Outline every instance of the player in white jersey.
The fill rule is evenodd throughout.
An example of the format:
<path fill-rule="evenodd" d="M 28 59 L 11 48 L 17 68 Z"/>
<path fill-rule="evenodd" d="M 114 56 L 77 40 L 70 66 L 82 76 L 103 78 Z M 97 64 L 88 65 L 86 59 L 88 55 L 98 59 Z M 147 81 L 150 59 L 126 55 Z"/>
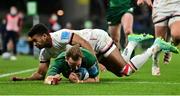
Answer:
<path fill-rule="evenodd" d="M 66 50 L 67 46 L 70 45 L 79 44 L 79 46 L 83 47 L 89 50 L 90 50 L 93 54 L 95 50 L 96 55 L 98 55 L 99 62 L 103 64 L 107 69 L 107 70 L 112 72 L 116 75 L 120 77 L 123 76 L 127 76 L 139 69 L 155 51 L 164 50 L 176 52 L 179 52 L 176 48 L 169 44 L 159 39 L 156 40 L 153 46 L 149 48 L 146 52 L 140 55 L 138 55 L 134 57 L 130 60 L 131 53 L 139 42 L 148 39 L 153 38 L 153 36 L 147 35 L 129 35 L 128 40 L 130 41 L 121 56 L 121 54 L 118 49 L 113 42 L 113 41 L 108 35 L 106 32 L 100 29 L 92 29 L 76 30 L 72 30 L 64 29 L 53 33 L 49 33 L 47 27 L 42 24 L 38 24 L 34 26 L 33 26 L 28 35 L 30 36 L 35 45 L 36 46 L 41 49 L 40 56 L 40 63 L 39 68 L 32 76 L 28 78 L 24 78 L 23 80 L 35 80 L 44 79 L 44 77 L 46 73 L 49 66 L 50 60 L 50 58 L 58 56 L 62 51 Z M 13 79 L 17 81 L 17 78 Z M 101 59 L 99 57 L 100 55 Z M 143 60 L 141 59 L 144 58 Z"/>
<path fill-rule="evenodd" d="M 172 37 L 172 40 L 175 45 L 178 45 L 180 41 L 180 28 L 179 30 L 180 22 L 180 9 L 179 4 L 180 6 L 180 0 L 154 0 L 153 4 L 153 8 L 152 17 L 155 28 L 155 36 L 157 37 L 161 37 L 167 40 L 167 41 L 171 39 L 168 39 Z M 152 75 L 160 76 L 160 68 L 158 62 L 159 61 L 158 59 L 160 52 L 159 52 L 154 55 L 153 58 L 152 71 Z M 171 53 L 167 52 L 164 57 L 164 63 L 169 63 L 171 57 Z"/>

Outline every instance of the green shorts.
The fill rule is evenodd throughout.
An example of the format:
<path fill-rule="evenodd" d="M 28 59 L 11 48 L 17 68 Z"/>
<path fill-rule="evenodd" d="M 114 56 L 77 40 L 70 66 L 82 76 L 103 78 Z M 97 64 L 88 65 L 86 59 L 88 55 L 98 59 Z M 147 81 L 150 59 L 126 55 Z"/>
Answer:
<path fill-rule="evenodd" d="M 110 25 L 116 25 L 120 23 L 121 23 L 121 19 L 122 17 L 125 13 L 129 13 L 133 14 L 134 8 L 132 7 L 110 7 L 109 9 L 108 7 L 106 14 L 106 18 L 109 26 Z"/>

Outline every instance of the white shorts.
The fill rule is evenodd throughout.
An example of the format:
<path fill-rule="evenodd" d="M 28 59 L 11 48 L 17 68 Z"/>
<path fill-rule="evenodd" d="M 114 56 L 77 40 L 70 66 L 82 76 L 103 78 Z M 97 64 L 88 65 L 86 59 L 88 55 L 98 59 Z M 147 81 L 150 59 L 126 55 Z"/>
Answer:
<path fill-rule="evenodd" d="M 161 5 L 154 7 L 153 6 L 152 19 L 155 27 L 156 26 L 169 26 L 176 21 L 180 21 L 180 9 L 179 4 L 177 7 L 176 5 L 178 4 L 169 4 L 166 6 L 159 6 Z M 179 3 L 180 5 L 180 2 L 178 2 Z"/>
<path fill-rule="evenodd" d="M 109 56 L 109 55 L 116 47 L 113 42 L 113 41 L 109 35 L 104 30 L 98 29 L 90 29 L 92 30 L 81 30 L 85 32 L 86 31 L 87 34 L 82 34 L 81 32 L 81 35 L 84 35 L 80 37 L 87 37 L 83 39 L 86 39 L 88 41 L 96 52 L 98 55 L 99 53 L 104 55 L 105 57 Z M 87 31 L 88 31 L 92 34 L 87 33 Z M 87 36 L 88 35 L 90 36 Z"/>

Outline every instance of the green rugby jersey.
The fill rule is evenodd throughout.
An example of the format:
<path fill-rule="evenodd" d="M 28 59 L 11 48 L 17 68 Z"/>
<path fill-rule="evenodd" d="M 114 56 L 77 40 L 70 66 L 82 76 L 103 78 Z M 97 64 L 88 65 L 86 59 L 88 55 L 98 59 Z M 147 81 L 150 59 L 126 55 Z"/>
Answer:
<path fill-rule="evenodd" d="M 65 60 L 65 56 L 66 52 L 62 52 L 62 53 L 58 55 L 58 57 L 54 60 L 49 69 L 47 73 L 48 76 L 54 75 L 62 73 L 64 77 L 68 78 L 71 72 L 72 72 L 71 69 L 68 64 Z M 82 48 L 81 49 L 81 50 L 83 54 L 82 63 L 80 67 L 86 68 L 89 73 L 89 77 L 96 77 L 99 73 L 98 66 L 97 62 L 98 64 L 96 57 L 91 53 L 87 50 Z M 93 68 L 96 67 L 95 70 L 93 69 L 94 72 L 92 72 L 91 68 Z"/>
<path fill-rule="evenodd" d="M 133 0 L 109 0 L 109 7 L 115 7 L 128 6 L 133 4 Z"/>

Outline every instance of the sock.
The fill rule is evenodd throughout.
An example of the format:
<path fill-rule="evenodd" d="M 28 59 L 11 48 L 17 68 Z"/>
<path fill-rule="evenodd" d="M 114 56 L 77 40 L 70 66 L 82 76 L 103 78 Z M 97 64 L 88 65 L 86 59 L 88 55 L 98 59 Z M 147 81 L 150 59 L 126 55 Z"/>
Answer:
<path fill-rule="evenodd" d="M 138 43 L 133 41 L 129 41 L 128 44 L 124 50 L 121 55 L 122 55 L 122 56 L 126 62 L 129 62 L 131 55 L 133 51 L 137 45 Z"/>
<path fill-rule="evenodd" d="M 135 72 L 137 70 L 135 66 L 131 63 L 132 64 L 126 64 L 122 70 L 121 73 L 122 76 L 128 76 Z"/>
<path fill-rule="evenodd" d="M 158 64 L 159 60 L 160 51 L 156 52 L 156 53 L 152 55 L 152 63 L 153 61 L 152 66 L 153 67 L 159 67 L 159 62 Z"/>
<path fill-rule="evenodd" d="M 160 50 L 159 46 L 157 45 L 152 45 L 151 47 L 146 50 L 143 54 L 137 55 L 130 60 L 134 66 L 138 69 L 142 67 L 142 65 L 144 65 L 147 60 L 148 60 L 151 55 L 152 57 L 152 54 Z"/>

